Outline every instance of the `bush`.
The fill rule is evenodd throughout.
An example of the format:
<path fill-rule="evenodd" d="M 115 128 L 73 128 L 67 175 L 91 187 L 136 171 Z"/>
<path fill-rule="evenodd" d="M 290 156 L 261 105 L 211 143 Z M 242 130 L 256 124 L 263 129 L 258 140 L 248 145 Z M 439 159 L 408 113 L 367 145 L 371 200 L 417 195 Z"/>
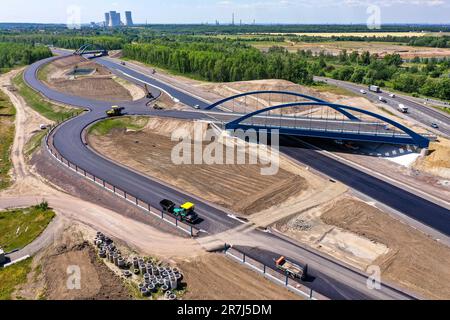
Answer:
<path fill-rule="evenodd" d="M 38 209 L 42 211 L 46 211 L 49 210 L 49 205 L 47 201 L 45 200 L 42 201 L 42 202 L 35 206 L 37 210 Z"/>

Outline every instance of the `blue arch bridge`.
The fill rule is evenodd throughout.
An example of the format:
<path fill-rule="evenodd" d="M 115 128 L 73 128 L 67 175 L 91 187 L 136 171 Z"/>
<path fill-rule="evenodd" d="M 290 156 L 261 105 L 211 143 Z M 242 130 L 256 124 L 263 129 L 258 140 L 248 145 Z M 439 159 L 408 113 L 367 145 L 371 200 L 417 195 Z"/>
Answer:
<path fill-rule="evenodd" d="M 207 107 L 209 114 L 221 124 L 225 130 L 252 129 L 259 131 L 264 130 L 268 132 L 275 130 L 281 134 L 342 140 L 393 144 L 402 145 L 412 145 L 422 148 L 428 148 L 430 143 L 435 137 L 428 134 L 419 134 L 398 122 L 371 111 L 355 107 L 327 102 L 318 98 L 294 92 L 286 91 L 266 90 L 268 91 L 255 91 L 235 95 L 219 101 Z M 216 108 L 219 112 L 213 112 Z"/>
<path fill-rule="evenodd" d="M 82 56 L 87 55 L 91 55 L 94 57 L 108 56 L 108 51 L 99 45 L 95 44 L 85 44 L 75 51 L 73 54 Z"/>

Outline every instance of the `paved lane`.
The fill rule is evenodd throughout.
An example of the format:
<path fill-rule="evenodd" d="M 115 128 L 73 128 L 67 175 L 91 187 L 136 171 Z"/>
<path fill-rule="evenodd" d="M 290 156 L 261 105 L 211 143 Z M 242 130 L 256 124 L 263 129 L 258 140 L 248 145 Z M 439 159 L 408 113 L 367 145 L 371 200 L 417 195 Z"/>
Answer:
<path fill-rule="evenodd" d="M 95 121 L 104 117 L 105 111 L 110 107 L 109 103 L 90 100 L 61 94 L 51 90 L 40 83 L 36 78 L 36 71 L 46 61 L 33 64 L 25 73 L 25 78 L 28 83 L 43 93 L 48 97 L 57 101 L 84 107 L 89 107 L 92 111 L 84 114 L 62 125 L 56 132 L 54 136 L 54 144 L 64 157 L 84 169 L 90 171 L 100 178 L 156 206 L 161 198 L 170 198 L 178 202 L 193 198 L 180 191 L 118 165 L 99 156 L 84 145 L 81 139 L 81 133 L 86 126 Z M 312 273 L 316 278 L 313 282 L 306 284 L 317 291 L 334 299 L 398 299 L 411 297 L 385 285 L 381 291 L 370 291 L 366 286 L 366 276 L 358 271 L 353 270 L 314 251 L 302 248 L 288 240 L 256 230 L 250 230 L 245 234 L 259 244 L 257 258 L 262 262 L 271 263 L 274 253 L 269 254 L 272 250 L 278 254 L 284 254 L 299 262 L 308 262 L 312 267 Z M 227 212 L 200 199 L 196 199 L 198 213 L 205 219 L 200 226 L 211 234 L 237 229 L 242 223 L 227 216 Z M 127 112 L 132 113 L 158 114 L 166 116 L 182 117 L 192 119 L 200 117 L 198 112 L 167 111 L 158 113 L 147 108 L 141 100 L 124 104 Z M 186 97 L 184 93 L 177 93 L 172 93 L 184 103 L 200 102 Z M 149 84 L 151 79 L 144 78 Z M 341 165 L 336 164 L 338 171 Z"/>

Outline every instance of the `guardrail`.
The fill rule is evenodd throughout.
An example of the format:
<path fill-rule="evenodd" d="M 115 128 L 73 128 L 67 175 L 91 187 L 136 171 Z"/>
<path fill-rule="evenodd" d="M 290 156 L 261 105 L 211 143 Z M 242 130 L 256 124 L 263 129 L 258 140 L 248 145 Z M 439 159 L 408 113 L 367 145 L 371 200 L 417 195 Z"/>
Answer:
<path fill-rule="evenodd" d="M 58 161 L 65 166 L 86 179 L 93 182 L 105 190 L 108 191 L 141 209 L 170 224 L 188 234 L 192 237 L 197 237 L 199 230 L 190 225 L 179 220 L 175 217 L 160 210 L 152 206 L 148 203 L 141 199 L 98 177 L 75 164 L 72 163 L 61 155 L 54 146 L 52 140 L 53 134 L 58 127 L 63 123 L 73 118 L 73 116 L 52 126 L 51 127 L 45 138 L 46 147 L 49 153 Z"/>
<path fill-rule="evenodd" d="M 289 290 L 309 300 L 329 300 L 328 298 L 322 295 L 303 285 L 297 281 L 291 278 L 287 275 L 282 274 L 277 270 L 258 261 L 250 257 L 244 253 L 232 247 L 226 248 L 225 254 L 231 257 L 241 263 L 261 274 L 268 279 L 287 288 Z"/>

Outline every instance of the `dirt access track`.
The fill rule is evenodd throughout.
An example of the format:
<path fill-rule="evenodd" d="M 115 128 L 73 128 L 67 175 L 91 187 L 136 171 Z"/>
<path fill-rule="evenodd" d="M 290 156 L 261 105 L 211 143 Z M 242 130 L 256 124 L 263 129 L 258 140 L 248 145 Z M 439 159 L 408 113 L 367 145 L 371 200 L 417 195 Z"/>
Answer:
<path fill-rule="evenodd" d="M 148 223 L 143 223 L 102 207 L 98 199 L 103 197 L 97 187 L 81 179 L 80 189 L 89 194 L 91 201 L 81 200 L 82 195 L 73 190 L 71 173 L 62 168 L 55 168 L 50 158 L 43 159 L 55 175 L 60 171 L 64 171 L 58 177 L 66 183 L 51 183 L 38 175 L 39 169 L 24 160 L 24 144 L 34 133 L 39 123 L 49 123 L 32 109 L 19 97 L 5 89 L 4 91 L 11 99 L 17 111 L 15 136 L 13 148 L 13 186 L 0 193 L 0 208 L 27 207 L 38 203 L 45 198 L 54 210 L 63 225 L 54 232 L 52 244 L 37 255 L 33 262 L 33 271 L 28 276 L 28 283 L 16 291 L 16 298 L 39 299 L 130 299 L 130 293 L 121 283 L 117 276 L 97 261 L 90 246 L 86 245 L 85 241 L 93 238 L 94 233 L 99 230 L 111 236 L 129 249 L 142 255 L 148 255 L 176 261 L 182 269 L 190 287 L 184 299 L 196 299 L 202 297 L 214 299 L 255 300 L 272 299 L 296 299 L 300 298 L 285 289 L 265 279 L 260 275 L 220 255 L 205 253 L 197 242 L 163 230 Z M 68 265 L 79 265 L 82 272 L 82 290 L 67 291 L 67 269 Z M 19 71 L 14 71 L 0 77 L 1 81 L 9 85 L 11 80 Z M 113 198 L 107 200 L 110 204 L 121 201 Z M 202 273 L 199 281 L 199 271 L 208 272 L 206 276 Z M 74 192 L 76 197 L 71 196 Z"/>
<path fill-rule="evenodd" d="M 171 158 L 172 152 L 179 141 L 171 141 L 171 135 L 175 130 L 184 129 L 188 132 L 192 132 L 194 127 L 200 125 L 202 130 L 207 129 L 207 124 L 189 121 L 157 118 L 150 118 L 142 130 L 114 129 L 105 135 L 100 135 L 93 131 L 88 138 L 90 146 L 109 158 L 196 196 L 224 207 L 245 217 L 271 208 L 272 212 L 279 211 L 283 214 L 295 213 L 295 206 L 316 194 L 321 195 L 325 199 L 331 199 L 336 196 L 333 192 L 329 192 L 330 186 L 334 189 L 336 185 L 311 173 L 281 155 L 279 159 L 279 171 L 274 175 L 262 175 L 261 169 L 269 167 L 262 163 L 250 164 L 246 160 L 246 164 L 175 164 Z M 222 142 L 212 143 L 223 148 Z M 338 190 L 347 190 L 341 186 Z M 224 163 L 226 152 L 224 152 Z"/>
<path fill-rule="evenodd" d="M 143 98 L 145 95 L 143 88 L 119 78 L 113 74 L 107 69 L 91 61 L 77 55 L 67 57 L 58 59 L 44 66 L 39 73 L 39 78 L 45 82 L 49 87 L 58 91 L 77 96 L 82 96 L 86 98 L 98 100 L 115 102 L 137 100 Z"/>
<path fill-rule="evenodd" d="M 450 49 L 442 48 L 435 48 L 417 47 L 395 43 L 383 42 L 342 41 L 318 42 L 317 43 L 299 42 L 291 42 L 287 41 L 284 43 L 276 43 L 291 52 L 296 52 L 299 50 L 311 51 L 316 54 L 323 52 L 337 56 L 341 51 L 346 50 L 350 53 L 355 51 L 361 53 L 367 51 L 373 54 L 378 54 L 381 58 L 389 54 L 399 54 L 404 59 L 412 59 L 415 57 L 427 58 L 436 57 L 450 57 Z M 262 51 L 266 51 L 272 46 L 270 45 L 256 43 L 252 46 Z"/>
<path fill-rule="evenodd" d="M 33 259 L 32 272 L 28 275 L 26 283 L 17 288 L 14 297 L 18 299 L 79 300 L 119 300 L 142 299 L 136 292 L 136 285 L 131 281 L 125 281 L 122 277 L 119 269 L 98 259 L 96 251 L 89 240 L 95 235 L 94 229 L 69 220 L 64 219 L 65 226 L 64 231 L 56 235 L 52 244 L 43 250 Z M 186 293 L 180 299 L 185 300 L 217 299 L 236 300 L 298 300 L 302 298 L 273 283 L 251 270 L 220 254 L 203 254 L 198 256 L 182 259 L 178 258 L 173 260 L 165 256 L 162 261 L 173 266 L 177 266 L 184 275 L 184 281 L 187 285 Z M 73 270 L 73 266 L 79 267 L 80 275 L 80 290 L 71 290 L 67 285 L 69 278 L 68 270 Z M 133 256 L 140 255 L 135 250 L 131 249 L 119 240 L 118 245 L 122 253 Z"/>
<path fill-rule="evenodd" d="M 344 196 L 330 202 L 279 222 L 275 226 L 275 228 L 295 239 L 340 259 L 362 270 L 366 271 L 369 266 L 380 266 L 382 279 L 393 282 L 426 298 L 437 299 L 450 299 L 450 248 L 436 241 L 417 230 L 397 220 L 370 204 L 360 201 L 348 196 Z"/>

